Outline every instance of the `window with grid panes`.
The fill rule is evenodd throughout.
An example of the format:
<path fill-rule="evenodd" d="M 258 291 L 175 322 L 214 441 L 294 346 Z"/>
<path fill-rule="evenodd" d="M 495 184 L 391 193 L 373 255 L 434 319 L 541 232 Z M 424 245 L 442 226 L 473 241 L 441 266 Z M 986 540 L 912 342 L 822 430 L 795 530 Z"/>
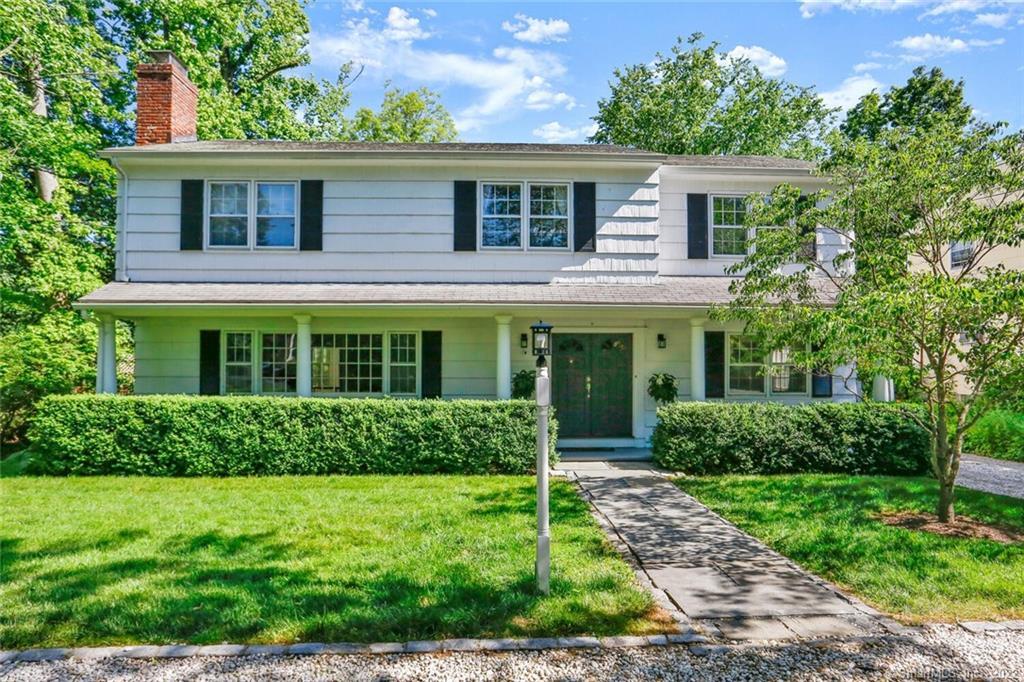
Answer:
<path fill-rule="evenodd" d="M 535 184 L 531 183 L 529 187 L 530 198 L 529 203 L 529 247 L 546 248 L 564 248 L 568 246 L 569 217 L 569 189 L 567 184 Z"/>
<path fill-rule="evenodd" d="M 746 209 L 746 201 L 744 197 L 715 196 L 712 199 L 712 219 L 711 223 L 712 237 L 712 254 L 718 256 L 746 256 L 748 232 L 745 225 Z"/>
<path fill-rule="evenodd" d="M 771 352 L 772 373 L 770 380 L 772 394 L 803 394 L 807 392 L 808 378 L 807 373 L 797 367 L 792 363 L 789 348 Z"/>
<path fill-rule="evenodd" d="M 253 387 L 253 363 L 252 332 L 226 332 L 225 337 L 225 392 L 229 394 L 252 393 Z"/>
<path fill-rule="evenodd" d="M 313 391 L 323 393 L 366 394 L 383 394 L 383 333 L 344 334 L 312 334 L 312 369 Z"/>
<path fill-rule="evenodd" d="M 248 204 L 249 182 L 209 182 L 209 246 L 246 247 L 248 243 Z"/>
<path fill-rule="evenodd" d="M 262 336 L 261 393 L 294 393 L 296 389 L 297 370 L 296 365 L 296 335 L 292 333 L 269 333 Z"/>
<path fill-rule="evenodd" d="M 765 354 L 754 337 L 739 335 L 729 335 L 728 369 L 729 379 L 729 395 L 763 395 L 765 391 Z"/>
<path fill-rule="evenodd" d="M 393 333 L 389 335 L 389 393 L 393 395 L 417 395 L 417 333 Z"/>
<path fill-rule="evenodd" d="M 518 183 L 482 183 L 481 230 L 481 242 L 484 247 L 522 247 L 522 185 Z"/>

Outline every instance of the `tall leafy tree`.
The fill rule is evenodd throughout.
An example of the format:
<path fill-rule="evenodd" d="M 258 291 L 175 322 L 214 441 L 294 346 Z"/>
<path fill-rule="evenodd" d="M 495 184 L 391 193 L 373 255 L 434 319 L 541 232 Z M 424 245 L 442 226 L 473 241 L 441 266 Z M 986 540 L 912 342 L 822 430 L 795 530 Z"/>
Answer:
<path fill-rule="evenodd" d="M 719 52 L 717 42 L 703 43 L 703 34 L 695 33 L 685 43 L 681 38 L 668 55 L 658 53 L 652 63 L 634 65 L 615 70 L 610 95 L 598 101 L 597 130 L 591 138 L 592 142 L 620 144 L 668 154 L 749 154 L 817 158 L 823 149 L 822 138 L 829 125 L 832 113 L 813 89 L 766 76 L 747 59 L 732 59 Z"/>
<path fill-rule="evenodd" d="M 7 439 L 19 431 L 34 400 L 48 392 L 71 390 L 92 378 L 95 329 L 71 310 L 70 302 L 108 279 L 112 269 L 114 172 L 94 154 L 104 143 L 103 131 L 117 126 L 125 117 L 109 100 L 107 91 L 118 75 L 115 63 L 117 52 L 94 27 L 102 3 L 92 0 L 67 0 L 57 3 L 40 0 L 15 0 L 0 5 L 0 300 L 0 400 L 3 404 L 0 438 Z"/>
<path fill-rule="evenodd" d="M 922 66 L 915 68 L 905 85 L 892 88 L 883 95 L 875 91 L 866 95 L 849 111 L 839 129 L 849 139 L 864 138 L 875 141 L 883 131 L 899 127 L 910 130 L 924 130 L 938 123 L 963 128 L 972 120 L 971 108 L 965 101 L 963 80 L 955 81 L 946 77 L 940 68 L 936 67 L 929 70 Z"/>
<path fill-rule="evenodd" d="M 444 142 L 457 139 L 457 132 L 452 118 L 441 102 L 439 96 L 426 88 L 404 92 L 396 88 L 388 87 L 385 92 L 384 99 L 379 112 L 366 107 L 360 108 L 354 116 L 349 129 L 351 137 L 358 140 L 370 141 Z"/>
<path fill-rule="evenodd" d="M 932 436 L 932 470 L 940 485 L 937 515 L 942 522 L 954 522 L 954 489 L 964 438 L 979 418 L 1004 398 L 1007 388 L 1022 385 L 1024 366 L 1024 272 L 984 266 L 985 256 L 1001 246 L 1024 244 L 1024 131 L 1005 135 L 1000 126 L 977 123 L 966 127 L 957 117 L 933 119 L 928 126 L 904 125 L 882 127 L 873 138 L 841 139 L 821 171 L 829 175 L 832 187 L 813 202 L 801 201 L 800 190 L 786 184 L 775 189 L 767 203 L 752 197 L 748 224 L 780 226 L 759 230 L 750 255 L 733 269 L 747 274 L 733 286 L 736 297 L 724 314 L 746 320 L 749 330 L 771 348 L 796 348 L 797 363 L 808 369 L 855 363 L 860 377 L 888 376 L 927 407 L 926 416 L 907 410 Z M 833 263 L 817 261 L 804 246 L 815 230 L 833 237 L 826 242 L 848 241 L 850 249 Z M 973 254 L 959 267 L 952 267 L 949 253 L 954 242 L 973 244 Z"/>

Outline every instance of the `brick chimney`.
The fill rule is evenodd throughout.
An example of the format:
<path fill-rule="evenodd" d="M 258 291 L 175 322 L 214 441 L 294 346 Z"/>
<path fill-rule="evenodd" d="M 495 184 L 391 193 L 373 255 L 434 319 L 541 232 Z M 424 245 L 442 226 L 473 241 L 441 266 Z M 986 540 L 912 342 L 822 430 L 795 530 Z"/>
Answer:
<path fill-rule="evenodd" d="M 171 51 L 151 51 L 147 53 L 150 61 L 136 66 L 137 84 L 137 96 L 136 145 L 161 144 L 196 140 L 197 88 L 190 80 L 187 72 Z"/>

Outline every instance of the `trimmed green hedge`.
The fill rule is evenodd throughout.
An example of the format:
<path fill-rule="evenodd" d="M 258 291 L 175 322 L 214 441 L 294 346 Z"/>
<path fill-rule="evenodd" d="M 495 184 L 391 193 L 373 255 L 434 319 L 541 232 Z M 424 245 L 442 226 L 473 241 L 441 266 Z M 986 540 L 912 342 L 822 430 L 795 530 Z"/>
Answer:
<path fill-rule="evenodd" d="M 997 410 L 984 415 L 968 432 L 965 450 L 971 453 L 1009 460 L 1024 462 L 1024 414 L 1005 410 Z"/>
<path fill-rule="evenodd" d="M 469 401 L 240 397 L 72 395 L 47 397 L 40 402 L 29 432 L 36 473 L 59 475 L 233 476 L 251 475 L 456 473 L 461 474 L 526 473 L 534 470 L 536 434 L 534 403 L 527 401 Z M 556 427 L 552 419 L 552 457 Z"/>
<path fill-rule="evenodd" d="M 927 432 L 906 415 L 904 410 L 917 408 L 902 405 L 821 403 L 792 406 L 768 403 L 748 403 L 738 404 L 683 402 L 660 408 L 653 438 L 654 461 L 660 466 L 699 475 L 718 474 L 765 474 L 806 472 L 903 475 L 923 473 L 930 467 L 930 440 Z"/>

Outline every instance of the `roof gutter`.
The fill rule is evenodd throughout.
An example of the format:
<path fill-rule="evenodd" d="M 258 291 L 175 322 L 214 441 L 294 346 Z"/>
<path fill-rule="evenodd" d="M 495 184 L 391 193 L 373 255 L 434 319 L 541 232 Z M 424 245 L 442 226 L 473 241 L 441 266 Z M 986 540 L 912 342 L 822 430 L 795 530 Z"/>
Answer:
<path fill-rule="evenodd" d="M 99 151 L 99 157 L 107 159 L 126 159 L 162 162 L 169 159 L 180 160 L 240 159 L 265 160 L 269 159 L 343 161 L 377 161 L 381 162 L 400 161 L 498 161 L 589 162 L 661 165 L 664 159 L 663 155 L 649 154 L 622 154 L 543 152 L 416 152 L 300 151 L 234 150 L 186 151 L 121 148 L 109 148 Z"/>

